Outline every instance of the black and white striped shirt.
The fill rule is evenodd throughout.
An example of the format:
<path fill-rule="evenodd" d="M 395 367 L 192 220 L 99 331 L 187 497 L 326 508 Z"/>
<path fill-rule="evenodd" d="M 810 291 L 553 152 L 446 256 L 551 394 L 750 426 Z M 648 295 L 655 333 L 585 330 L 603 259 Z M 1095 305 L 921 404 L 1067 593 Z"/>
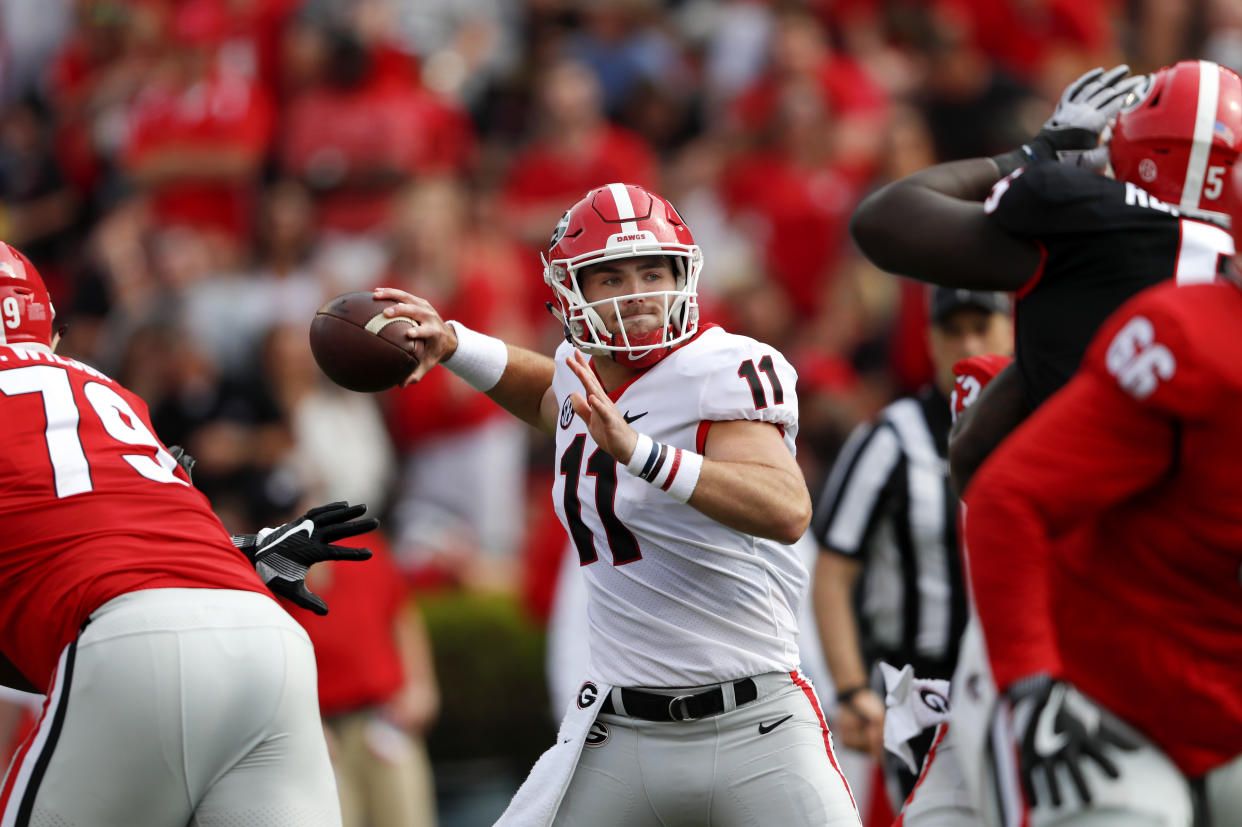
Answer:
<path fill-rule="evenodd" d="M 855 613 L 858 617 L 864 657 L 870 666 L 883 659 L 898 667 L 910 662 L 920 677 L 951 678 L 968 612 L 957 542 L 957 500 L 948 483 L 947 444 L 951 424 L 948 400 L 936 390 L 929 390 L 917 397 L 902 398 L 883 409 L 874 422 L 858 425 L 843 447 L 831 471 L 816 510 L 812 529 L 823 550 L 858 560 L 864 567 L 855 592 Z"/>

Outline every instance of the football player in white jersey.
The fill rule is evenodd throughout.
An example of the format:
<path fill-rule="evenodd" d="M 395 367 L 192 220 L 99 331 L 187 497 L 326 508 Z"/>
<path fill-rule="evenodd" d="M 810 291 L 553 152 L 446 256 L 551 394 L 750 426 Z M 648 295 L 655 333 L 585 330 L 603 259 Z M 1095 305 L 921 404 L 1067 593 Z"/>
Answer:
<path fill-rule="evenodd" d="M 636 185 L 608 184 L 590 192 L 561 218 L 545 258 L 545 273 L 567 336 L 552 359 L 441 319 L 429 302 L 396 289 L 378 288 L 374 296 L 399 302 L 384 313 L 416 320 L 407 334 L 426 348 L 410 383 L 441 363 L 524 421 L 556 436 L 555 508 L 577 549 L 588 593 L 589 671 L 552 747 L 540 760 L 499 823 L 542 825 L 859 825 L 857 809 L 833 755 L 831 737 L 813 689 L 799 671 L 797 615 L 809 574 L 792 546 L 807 528 L 812 504 L 793 451 L 798 422 L 795 372 L 780 353 L 760 342 L 699 323 L 696 290 L 704 259 L 690 232 L 670 202 Z"/>

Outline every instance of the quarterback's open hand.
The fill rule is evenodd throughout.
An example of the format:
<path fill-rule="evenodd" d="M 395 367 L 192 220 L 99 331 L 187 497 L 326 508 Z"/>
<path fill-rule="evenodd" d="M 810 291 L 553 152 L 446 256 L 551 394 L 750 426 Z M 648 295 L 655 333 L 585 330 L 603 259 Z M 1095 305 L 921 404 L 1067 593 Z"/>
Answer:
<path fill-rule="evenodd" d="M 625 420 L 605 391 L 591 368 L 586 356 L 576 350 L 567 358 L 567 364 L 583 384 L 584 394 L 574 393 L 570 396 L 571 404 L 576 414 L 584 421 L 591 436 L 598 446 L 623 465 L 630 460 L 638 440 L 638 434 Z"/>
<path fill-rule="evenodd" d="M 263 528 L 256 535 L 233 535 L 233 543 L 250 558 L 259 576 L 272 592 L 321 616 L 329 612 L 326 603 L 307 588 L 305 580 L 309 567 L 315 563 L 330 560 L 360 561 L 369 559 L 372 553 L 369 549 L 332 545 L 338 540 L 374 530 L 380 523 L 374 518 L 357 519 L 367 510 L 365 505 L 351 505 L 342 501 L 313 508 L 299 518 L 276 528 Z"/>
<path fill-rule="evenodd" d="M 1021 777 L 1028 806 L 1047 805 L 1060 808 L 1064 799 L 1061 789 L 1061 779 L 1067 774 L 1083 803 L 1091 803 L 1092 796 L 1083 771 L 1086 761 L 1094 762 L 1109 777 L 1115 779 L 1120 775 L 1117 765 L 1109 753 L 1137 750 L 1142 744 L 1125 724 L 1070 685 L 1043 675 L 1019 681 L 1008 693 L 1012 705 L 1014 729 L 1018 743 Z M 1045 790 L 1048 800 L 1041 800 L 1040 792 Z"/>
<path fill-rule="evenodd" d="M 402 387 L 420 381 L 426 373 L 453 353 L 457 346 L 456 332 L 441 317 L 433 305 L 425 299 L 395 288 L 380 287 L 373 290 L 373 298 L 393 300 L 397 303 L 384 309 L 384 316 L 392 318 L 402 317 L 414 320 L 418 324 L 409 326 L 406 335 L 410 340 L 423 340 L 424 349 L 417 368 L 401 383 Z"/>

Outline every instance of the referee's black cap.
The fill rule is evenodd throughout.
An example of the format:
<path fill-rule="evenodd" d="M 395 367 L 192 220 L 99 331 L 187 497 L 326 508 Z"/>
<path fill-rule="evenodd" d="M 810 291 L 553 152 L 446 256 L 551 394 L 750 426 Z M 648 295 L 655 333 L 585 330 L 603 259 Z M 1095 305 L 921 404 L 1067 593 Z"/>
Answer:
<path fill-rule="evenodd" d="M 976 308 L 989 312 L 1000 313 L 1008 315 L 1013 308 L 1009 295 L 1003 292 L 982 291 L 941 287 L 936 287 L 932 294 L 930 304 L 930 319 L 933 324 L 940 324 L 956 311 L 966 308 Z"/>

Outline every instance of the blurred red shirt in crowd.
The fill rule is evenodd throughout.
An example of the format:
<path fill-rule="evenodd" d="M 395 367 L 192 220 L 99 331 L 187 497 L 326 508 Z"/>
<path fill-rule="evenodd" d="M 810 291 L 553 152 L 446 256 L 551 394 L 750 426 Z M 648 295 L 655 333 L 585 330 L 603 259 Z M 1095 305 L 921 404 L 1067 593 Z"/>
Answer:
<path fill-rule="evenodd" d="M 302 179 L 316 192 L 320 227 L 348 233 L 366 232 L 380 227 L 388 220 L 394 195 L 412 176 L 462 171 L 474 160 L 475 130 L 465 110 L 422 87 L 413 58 L 388 46 L 359 44 L 340 40 L 329 46 L 329 60 L 320 79 L 295 97 L 288 109 L 281 158 L 285 170 Z"/>
<path fill-rule="evenodd" d="M 362 564 L 320 564 L 315 568 L 312 588 L 330 607 L 329 615 L 321 616 L 283 603 L 306 630 L 314 645 L 319 679 L 319 700 L 322 716 L 329 717 L 384 704 L 406 684 L 405 668 L 393 633 L 394 619 L 407 608 L 411 593 L 390 555 L 387 542 L 381 532 L 372 532 L 364 536 L 345 541 L 343 545 L 364 546 L 372 550 L 374 557 Z"/>
<path fill-rule="evenodd" d="M 220 48 L 236 22 L 227 9 L 212 0 L 195 0 L 176 6 L 168 23 L 168 42 L 161 60 L 133 103 L 123 162 L 129 177 L 149 192 L 156 220 L 165 225 L 186 225 L 239 240 L 250 235 L 255 178 L 267 152 L 274 126 L 274 110 L 267 92 L 252 74 L 235 70 L 218 60 Z"/>
<path fill-rule="evenodd" d="M 1061 53 L 1085 55 L 1085 65 L 1113 62 L 1117 39 L 1113 21 L 1120 10 L 1118 0 L 1041 0 L 1037 3 L 1018 0 L 935 0 L 937 13 L 949 16 L 968 31 L 974 43 L 995 63 L 1016 77 L 1029 83 L 1036 83 L 1050 59 Z"/>

